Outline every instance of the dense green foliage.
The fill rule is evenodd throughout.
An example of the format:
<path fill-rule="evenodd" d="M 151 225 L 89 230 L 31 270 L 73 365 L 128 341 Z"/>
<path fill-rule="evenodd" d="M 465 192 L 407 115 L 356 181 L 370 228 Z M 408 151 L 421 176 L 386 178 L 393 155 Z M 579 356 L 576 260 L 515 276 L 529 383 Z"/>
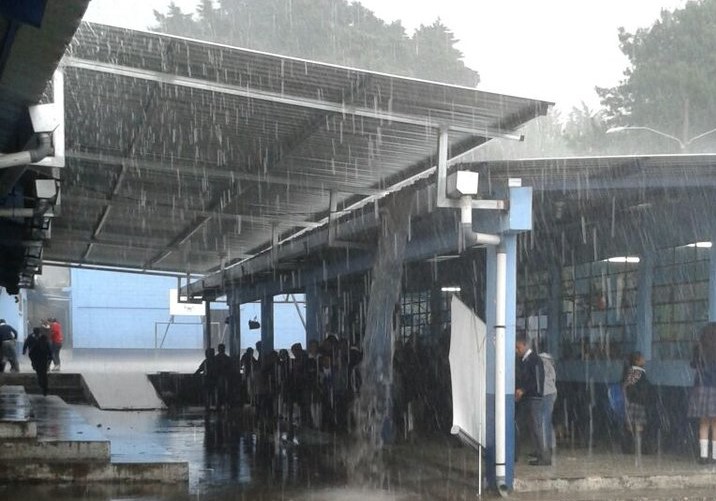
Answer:
<path fill-rule="evenodd" d="M 419 27 L 412 36 L 408 36 L 399 20 L 389 24 L 375 16 L 373 12 L 356 2 L 350 3 L 346 0 L 222 0 L 217 3 L 210 0 L 201 0 L 195 13 L 185 13 L 172 2 L 166 13 L 154 12 L 158 24 L 151 29 L 172 34 L 213 41 L 246 48 L 371 70 L 475 87 L 479 81 L 478 73 L 465 66 L 462 54 L 455 46 L 458 41 L 450 30 L 438 19 L 433 24 Z"/>
<path fill-rule="evenodd" d="M 623 125 L 652 127 L 681 139 L 685 143 L 695 136 L 716 127 L 716 0 L 697 0 L 688 2 L 683 9 L 678 9 L 672 12 L 662 11 L 660 18 L 649 28 L 642 28 L 631 34 L 620 28 L 619 35 L 620 49 L 629 58 L 630 66 L 625 72 L 625 79 L 615 88 L 597 88 L 610 125 Z"/>

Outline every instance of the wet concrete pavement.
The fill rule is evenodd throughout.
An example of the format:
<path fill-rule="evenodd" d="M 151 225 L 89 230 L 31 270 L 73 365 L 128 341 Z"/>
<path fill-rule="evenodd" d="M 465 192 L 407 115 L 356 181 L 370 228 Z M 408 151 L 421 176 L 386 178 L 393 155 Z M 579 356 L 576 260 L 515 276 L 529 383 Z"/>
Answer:
<path fill-rule="evenodd" d="M 476 496 L 475 455 L 448 439 L 434 438 L 426 443 L 396 446 L 386 453 L 378 475 L 354 488 L 355 473 L 348 466 L 352 449 L 348 438 L 314 432 L 301 434 L 299 446 L 276 440 L 274 432 L 260 435 L 241 431 L 249 428 L 240 416 L 226 418 L 213 413 L 207 419 L 199 409 L 173 413 L 165 411 L 109 412 L 86 406 L 73 406 L 75 410 L 94 428 L 112 441 L 112 455 L 152 456 L 156 450 L 190 463 L 190 480 L 188 485 L 161 486 L 93 485 L 0 486 L 1 499 L 42 500 L 84 499 L 89 501 L 117 499 L 296 500 L 357 500 L 361 501 L 406 500 L 473 500 Z M 623 489 L 582 492 L 563 492 L 515 493 L 510 498 L 522 500 L 668 500 L 716 499 L 716 492 L 711 489 L 684 488 L 675 484 L 674 488 L 629 490 Z M 561 454 L 553 468 L 517 469 L 522 478 L 581 475 L 588 469 L 611 467 L 616 473 L 638 474 L 632 457 L 618 454 L 593 454 L 589 459 L 584 450 Z M 641 473 L 674 471 L 687 473 L 696 467 L 686 458 L 661 458 L 660 462 L 648 463 Z M 716 470 L 708 466 L 703 472 L 716 474 Z M 486 494 L 485 499 L 496 499 Z"/>

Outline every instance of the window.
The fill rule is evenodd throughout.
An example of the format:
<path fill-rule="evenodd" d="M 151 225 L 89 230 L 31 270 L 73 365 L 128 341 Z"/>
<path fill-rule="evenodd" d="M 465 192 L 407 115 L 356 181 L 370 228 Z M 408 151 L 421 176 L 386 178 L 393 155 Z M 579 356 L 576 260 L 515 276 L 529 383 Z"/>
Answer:
<path fill-rule="evenodd" d="M 404 344 L 412 335 L 423 337 L 429 335 L 430 325 L 430 290 L 425 291 L 404 293 L 401 299 L 401 323 L 400 327 L 401 333 L 401 340 Z"/>
<path fill-rule="evenodd" d="M 517 311 L 516 326 L 517 330 L 524 330 L 530 339 L 540 344 L 547 334 L 548 319 L 549 277 L 548 272 L 535 272 L 525 267 L 518 275 L 517 294 Z"/>
<path fill-rule="evenodd" d="M 639 264 L 634 262 L 616 262 L 601 261 L 565 267 L 562 272 L 562 314 L 560 323 L 561 341 L 560 339 L 561 356 L 566 359 L 620 359 L 634 349 L 636 337 L 636 289 L 638 268 Z"/>
<path fill-rule="evenodd" d="M 657 256 L 655 265 L 652 302 L 653 306 L 653 353 L 655 358 L 666 360 L 690 358 L 693 344 L 699 330 L 708 320 L 708 283 L 709 249 L 693 246 L 684 246 L 660 251 Z"/>

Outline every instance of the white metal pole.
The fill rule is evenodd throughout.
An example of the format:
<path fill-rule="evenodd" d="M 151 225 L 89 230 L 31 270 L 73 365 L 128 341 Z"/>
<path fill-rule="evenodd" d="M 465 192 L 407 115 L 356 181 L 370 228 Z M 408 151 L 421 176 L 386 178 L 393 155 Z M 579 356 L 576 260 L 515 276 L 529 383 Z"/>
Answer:
<path fill-rule="evenodd" d="M 447 128 L 442 128 L 439 133 L 438 154 L 437 177 L 437 198 L 436 202 L 438 207 L 453 207 L 457 204 L 451 203 L 452 201 L 447 199 L 447 189 L 446 185 L 448 168 L 449 146 L 449 133 Z"/>
<path fill-rule="evenodd" d="M 54 104 L 60 115 L 60 120 L 58 126 L 53 133 L 53 139 L 54 157 L 59 162 L 59 166 L 64 167 L 65 163 L 65 89 L 63 68 L 59 66 L 54 73 L 53 78 L 53 98 Z"/>
<path fill-rule="evenodd" d="M 478 446 L 478 496 L 481 497 L 482 495 L 482 445 Z"/>
<path fill-rule="evenodd" d="M 505 338 L 506 326 L 506 295 L 507 255 L 503 246 L 499 246 L 496 255 L 496 296 L 495 335 L 496 342 L 495 351 L 495 446 L 496 474 L 498 490 L 505 486 L 506 478 L 506 400 L 505 373 L 506 355 L 505 350 L 506 342 Z"/>

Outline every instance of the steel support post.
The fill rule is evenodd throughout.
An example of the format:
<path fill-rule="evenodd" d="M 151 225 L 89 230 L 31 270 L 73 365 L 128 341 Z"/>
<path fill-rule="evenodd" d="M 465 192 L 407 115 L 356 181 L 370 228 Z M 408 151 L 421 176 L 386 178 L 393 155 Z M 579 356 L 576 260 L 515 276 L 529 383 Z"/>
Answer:
<path fill-rule="evenodd" d="M 562 313 L 562 268 L 560 262 L 554 261 L 550 263 L 549 272 L 549 288 L 548 311 L 547 337 L 545 345 L 542 348 L 547 350 L 555 360 L 559 358 L 560 328 L 560 321 Z"/>
<path fill-rule="evenodd" d="M 205 304 L 205 310 L 204 341 L 204 349 L 212 348 L 211 323 L 211 302 L 207 299 L 204 304 Z"/>
<path fill-rule="evenodd" d="M 637 289 L 637 301 L 636 342 L 636 350 L 640 351 L 647 361 L 652 359 L 653 333 L 653 309 L 652 302 L 654 271 L 654 256 L 652 252 L 647 251 L 641 256 L 639 265 Z"/>
<path fill-rule="evenodd" d="M 261 301 L 261 346 L 262 356 L 274 350 L 274 300 L 273 296 L 266 296 Z"/>
<path fill-rule="evenodd" d="M 240 310 L 240 299 L 230 291 L 227 295 L 227 299 L 229 307 L 229 327 L 228 345 L 229 355 L 239 357 L 241 354 L 241 344 L 240 323 L 241 319 Z"/>
<path fill-rule="evenodd" d="M 709 306 L 708 315 L 709 322 L 716 322 L 716 236 L 712 240 L 712 244 L 709 255 L 709 282 L 708 305 Z"/>
<path fill-rule="evenodd" d="M 485 471 L 487 484 L 493 487 L 497 486 L 496 471 L 495 434 L 495 410 L 495 350 L 496 342 L 495 335 L 496 313 L 496 288 L 497 280 L 496 260 L 497 250 L 493 245 L 486 247 L 486 281 L 485 304 L 485 317 L 487 337 L 486 344 L 488 348 L 486 352 L 486 414 L 487 418 L 485 444 Z"/>
<path fill-rule="evenodd" d="M 323 311 L 324 308 L 323 293 L 319 284 L 311 284 L 305 288 L 306 312 L 306 347 L 310 341 L 315 340 L 319 342 L 324 338 Z"/>

